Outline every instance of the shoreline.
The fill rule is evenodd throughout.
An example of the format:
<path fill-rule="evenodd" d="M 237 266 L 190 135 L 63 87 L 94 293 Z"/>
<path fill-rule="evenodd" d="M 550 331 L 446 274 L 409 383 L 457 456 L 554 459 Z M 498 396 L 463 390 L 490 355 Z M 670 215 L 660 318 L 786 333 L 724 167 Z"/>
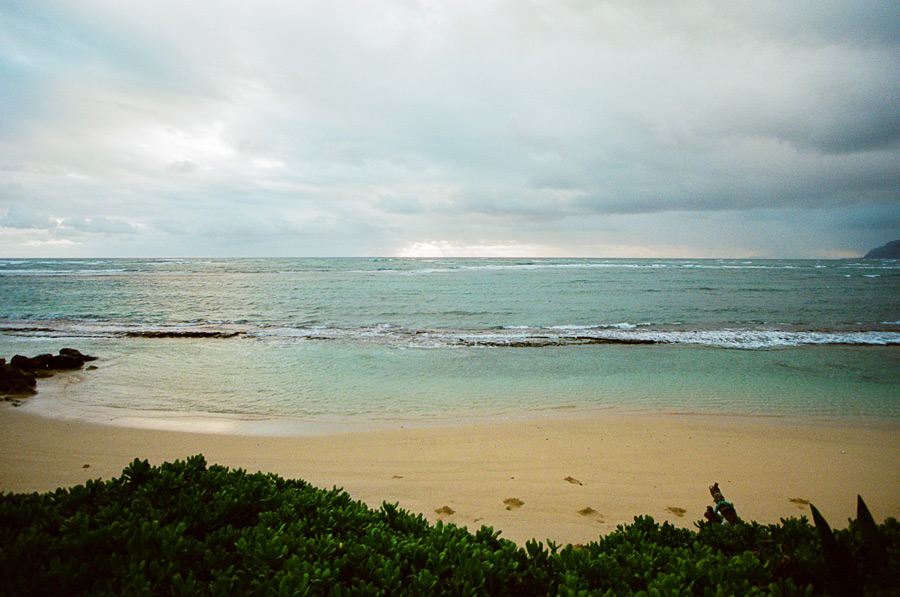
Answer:
<path fill-rule="evenodd" d="M 426 429 L 564 419 L 646 416 L 657 417 L 681 417 L 717 420 L 769 421 L 801 426 L 871 428 L 900 431 L 900 416 L 886 419 L 873 416 L 843 416 L 788 414 L 718 410 L 700 410 L 616 405 L 600 406 L 573 404 L 511 410 L 469 410 L 430 416 L 401 415 L 381 417 L 362 415 L 344 416 L 340 415 L 304 417 L 284 415 L 168 410 L 152 410 L 81 404 L 71 401 L 67 396 L 68 386 L 79 383 L 76 372 L 59 372 L 51 377 L 38 380 L 39 393 L 11 403 L 20 411 L 40 418 L 127 429 L 248 436 L 279 437 L 324 436 L 387 431 L 407 428 Z"/>
<path fill-rule="evenodd" d="M 501 531 L 501 537 L 523 544 L 530 539 L 562 543 L 587 543 L 642 514 L 691 528 L 711 502 L 707 486 L 717 481 L 742 518 L 768 524 L 785 517 L 809 515 L 808 501 L 814 503 L 833 527 L 844 527 L 855 514 L 857 493 L 862 495 L 877 521 L 900 516 L 900 428 L 897 424 L 807 420 L 782 417 L 646 412 L 551 413 L 544 417 L 522 416 L 499 421 L 420 425 L 300 435 L 258 435 L 135 428 L 46 417 L 7 406 L 0 409 L 0 492 L 42 492 L 83 483 L 89 479 L 117 477 L 134 458 L 147 459 L 153 465 L 202 453 L 209 463 L 301 479 L 321 488 L 342 487 L 351 497 L 377 509 L 384 500 L 425 517 L 477 530 L 483 524 Z"/>

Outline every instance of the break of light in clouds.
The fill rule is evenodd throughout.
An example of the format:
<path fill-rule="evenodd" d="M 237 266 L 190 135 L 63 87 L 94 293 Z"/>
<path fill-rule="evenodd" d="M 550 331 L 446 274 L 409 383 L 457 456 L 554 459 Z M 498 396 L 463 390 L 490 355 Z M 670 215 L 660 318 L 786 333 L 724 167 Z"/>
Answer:
<path fill-rule="evenodd" d="M 850 257 L 900 236 L 900 4 L 892 1 L 825 1 L 771 2 L 514 1 L 150 2 L 4 0 L 0 10 L 0 256 L 295 256 L 362 255 Z"/>

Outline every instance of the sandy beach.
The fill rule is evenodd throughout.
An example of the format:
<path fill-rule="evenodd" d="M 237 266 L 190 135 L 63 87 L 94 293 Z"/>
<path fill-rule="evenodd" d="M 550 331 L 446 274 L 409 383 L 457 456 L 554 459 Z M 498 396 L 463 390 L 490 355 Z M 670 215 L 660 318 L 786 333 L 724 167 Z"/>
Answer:
<path fill-rule="evenodd" d="M 210 463 L 304 479 L 321 488 L 342 487 L 353 497 L 377 508 L 383 501 L 400 503 L 400 507 L 475 530 L 484 524 L 502 532 L 501 536 L 522 544 L 530 538 L 566 543 L 586 543 L 643 513 L 687 528 L 701 518 L 710 498 L 707 486 L 717 481 L 727 499 L 734 502 L 741 517 L 765 523 L 809 513 L 808 502 L 815 504 L 834 527 L 843 527 L 855 513 L 857 492 L 863 496 L 877 520 L 900 516 L 900 430 L 893 426 L 791 420 L 767 417 L 633 413 L 568 415 L 490 423 L 409 428 L 309 436 L 259 436 L 138 429 L 42 417 L 5 405 L 0 410 L 0 492 L 43 492 L 97 478 L 115 478 L 136 456 L 155 464 L 202 453 Z"/>

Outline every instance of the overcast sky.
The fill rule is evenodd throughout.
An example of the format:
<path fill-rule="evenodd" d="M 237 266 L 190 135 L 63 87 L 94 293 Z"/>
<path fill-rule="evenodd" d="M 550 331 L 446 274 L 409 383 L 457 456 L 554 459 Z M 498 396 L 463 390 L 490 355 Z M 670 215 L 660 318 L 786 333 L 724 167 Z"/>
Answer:
<path fill-rule="evenodd" d="M 0 256 L 373 256 L 845 257 L 900 237 L 900 1 L 649 1 L 407 0 L 243 2 L 218 0 L 74 1 L 0 0 Z"/>

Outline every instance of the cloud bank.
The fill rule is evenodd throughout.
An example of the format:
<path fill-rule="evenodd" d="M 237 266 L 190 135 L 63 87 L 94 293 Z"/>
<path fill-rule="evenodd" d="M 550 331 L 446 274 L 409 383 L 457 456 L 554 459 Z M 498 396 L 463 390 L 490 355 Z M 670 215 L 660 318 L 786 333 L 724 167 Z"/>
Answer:
<path fill-rule="evenodd" d="M 900 5 L 890 2 L 636 2 L 530 1 L 204 2 L 12 2 L 0 4 L 0 252 L 9 256 L 255 255 L 722 256 L 802 257 L 855 255 L 900 235 Z"/>

